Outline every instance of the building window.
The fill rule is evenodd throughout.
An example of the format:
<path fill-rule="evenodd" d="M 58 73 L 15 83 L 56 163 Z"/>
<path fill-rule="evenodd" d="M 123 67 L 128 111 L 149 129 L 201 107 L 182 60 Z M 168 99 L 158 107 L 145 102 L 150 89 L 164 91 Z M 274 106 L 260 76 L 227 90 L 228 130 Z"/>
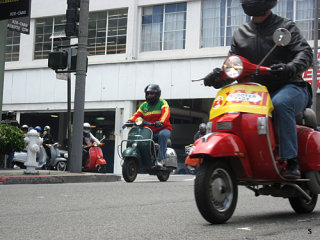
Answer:
<path fill-rule="evenodd" d="M 202 26 L 201 43 L 201 47 L 206 48 L 204 47 L 231 46 L 232 36 L 234 31 L 242 24 L 251 19 L 245 15 L 240 4 L 240 0 L 202 0 Z"/>
<path fill-rule="evenodd" d="M 204 47 L 231 46 L 233 32 L 242 24 L 249 21 L 250 17 L 246 16 L 240 4 L 240 0 L 202 0 L 202 24 L 201 47 L 206 48 Z M 291 19 L 296 22 L 303 36 L 308 40 L 313 40 L 313 35 L 314 13 L 315 5 L 314 0 L 280 0 L 272 12 L 280 16 Z"/>
<path fill-rule="evenodd" d="M 36 19 L 36 31 L 35 42 L 34 59 L 47 59 L 50 51 L 55 50 L 57 46 L 64 45 L 70 45 L 70 40 L 63 40 L 50 38 L 53 34 L 55 35 L 64 34 L 65 30 L 65 22 L 66 24 L 65 16 L 58 16 L 60 17 L 56 17 L 44 18 Z"/>
<path fill-rule="evenodd" d="M 314 40 L 314 21 L 315 1 L 313 0 L 281 0 L 280 2 L 279 0 L 277 6 L 273 9 L 272 10 L 274 13 L 279 15 L 293 20 L 296 24 L 300 30 L 302 35 L 307 39 L 305 40 Z M 320 4 L 320 0 L 318 0 L 319 5 Z M 319 18 L 320 14 L 318 14 Z M 320 9 L 319 12 L 320 13 Z"/>
<path fill-rule="evenodd" d="M 95 12 L 89 14 L 88 36 L 88 55 L 94 55 L 117 54 L 126 52 L 126 42 L 127 26 L 127 22 L 128 8 L 122 9 L 113 10 L 102 12 Z"/>
<path fill-rule="evenodd" d="M 175 4 L 157 5 L 143 8 L 142 21 L 141 52 L 150 51 L 156 51 L 178 49 L 184 49 L 185 47 L 186 14 L 187 3 L 176 3 Z"/>
<path fill-rule="evenodd" d="M 6 62 L 15 61 L 19 61 L 20 40 L 20 33 L 19 33 L 15 31 L 7 30 L 7 38 L 6 47 L 5 60 Z"/>

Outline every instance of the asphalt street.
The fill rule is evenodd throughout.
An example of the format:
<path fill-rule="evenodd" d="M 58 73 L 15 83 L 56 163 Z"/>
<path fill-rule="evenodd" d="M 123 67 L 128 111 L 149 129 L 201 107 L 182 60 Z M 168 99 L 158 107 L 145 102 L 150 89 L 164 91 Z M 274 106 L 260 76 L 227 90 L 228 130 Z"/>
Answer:
<path fill-rule="evenodd" d="M 233 216 L 226 224 L 214 225 L 207 223 L 198 212 L 193 195 L 193 175 L 171 175 L 168 182 L 159 182 L 155 176 L 139 175 L 134 183 L 127 183 L 123 181 L 91 183 L 39 184 L 0 185 L 0 204 L 1 208 L 0 221 L 0 239 L 138 239 L 239 239 L 274 239 L 278 240 L 303 239 L 319 239 L 320 233 L 320 206 L 319 200 L 314 213 L 305 215 L 298 215 L 294 212 L 286 199 L 263 196 L 255 197 L 251 191 L 243 187 L 239 187 L 239 197 L 237 207 Z"/>

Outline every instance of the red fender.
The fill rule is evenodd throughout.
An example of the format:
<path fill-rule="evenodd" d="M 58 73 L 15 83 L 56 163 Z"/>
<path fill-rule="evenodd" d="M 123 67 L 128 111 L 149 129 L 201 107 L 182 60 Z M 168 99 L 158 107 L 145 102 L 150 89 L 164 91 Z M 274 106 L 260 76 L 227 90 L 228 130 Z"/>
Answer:
<path fill-rule="evenodd" d="M 243 142 L 239 137 L 233 134 L 221 132 L 213 132 L 215 133 L 208 134 L 201 138 L 197 140 L 194 144 L 194 149 L 190 155 L 190 158 L 204 158 L 205 156 L 209 156 L 213 158 L 222 157 L 228 157 L 232 156 L 237 157 L 241 160 L 242 165 L 247 177 L 252 177 L 252 172 L 247 155 L 247 152 Z"/>

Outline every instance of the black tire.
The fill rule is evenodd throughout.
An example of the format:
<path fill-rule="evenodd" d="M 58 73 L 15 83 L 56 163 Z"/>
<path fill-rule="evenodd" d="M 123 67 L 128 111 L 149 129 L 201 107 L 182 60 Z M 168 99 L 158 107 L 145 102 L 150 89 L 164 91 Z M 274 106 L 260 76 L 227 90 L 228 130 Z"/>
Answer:
<path fill-rule="evenodd" d="M 168 180 L 170 175 L 170 171 L 159 171 L 157 174 L 157 176 L 160 182 L 164 182 Z"/>
<path fill-rule="evenodd" d="M 136 179 L 137 175 L 137 163 L 134 158 L 129 158 L 125 159 L 123 164 L 122 167 L 122 173 L 123 177 L 126 182 L 132 182 Z"/>
<path fill-rule="evenodd" d="M 22 169 L 26 169 L 26 165 L 25 167 L 24 163 L 18 162 L 14 162 L 12 163 L 14 167 L 14 165 L 16 165 L 20 168 Z"/>
<path fill-rule="evenodd" d="M 67 168 L 66 162 L 59 161 L 56 165 L 56 170 L 59 171 L 66 171 L 66 167 Z"/>
<path fill-rule="evenodd" d="M 232 215 L 235 209 L 237 201 L 238 193 L 238 187 L 235 180 L 235 176 L 233 172 L 229 166 L 224 162 L 207 159 L 198 169 L 195 181 L 194 190 L 195 198 L 197 206 L 202 216 L 209 222 L 213 224 L 218 224 L 225 223 Z"/>
<path fill-rule="evenodd" d="M 99 165 L 98 168 L 98 173 L 106 173 L 107 171 L 107 169 L 106 164 L 102 164 L 104 165 Z"/>
<path fill-rule="evenodd" d="M 302 214 L 307 213 L 311 213 L 314 209 L 316 205 L 318 197 L 318 194 L 310 193 L 310 195 L 312 199 L 309 201 L 302 197 L 295 197 L 289 198 L 289 201 L 291 206 L 294 210 L 297 213 Z"/>

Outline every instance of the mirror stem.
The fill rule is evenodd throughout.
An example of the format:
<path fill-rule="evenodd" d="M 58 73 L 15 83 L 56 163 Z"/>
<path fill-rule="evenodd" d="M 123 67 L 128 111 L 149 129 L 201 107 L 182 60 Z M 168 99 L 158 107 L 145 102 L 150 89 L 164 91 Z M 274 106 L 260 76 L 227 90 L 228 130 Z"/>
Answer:
<path fill-rule="evenodd" d="M 260 62 L 257 66 L 256 71 L 255 73 L 258 74 L 259 70 L 259 69 L 262 64 L 273 51 L 278 45 L 276 43 L 273 47 L 266 55 Z"/>

